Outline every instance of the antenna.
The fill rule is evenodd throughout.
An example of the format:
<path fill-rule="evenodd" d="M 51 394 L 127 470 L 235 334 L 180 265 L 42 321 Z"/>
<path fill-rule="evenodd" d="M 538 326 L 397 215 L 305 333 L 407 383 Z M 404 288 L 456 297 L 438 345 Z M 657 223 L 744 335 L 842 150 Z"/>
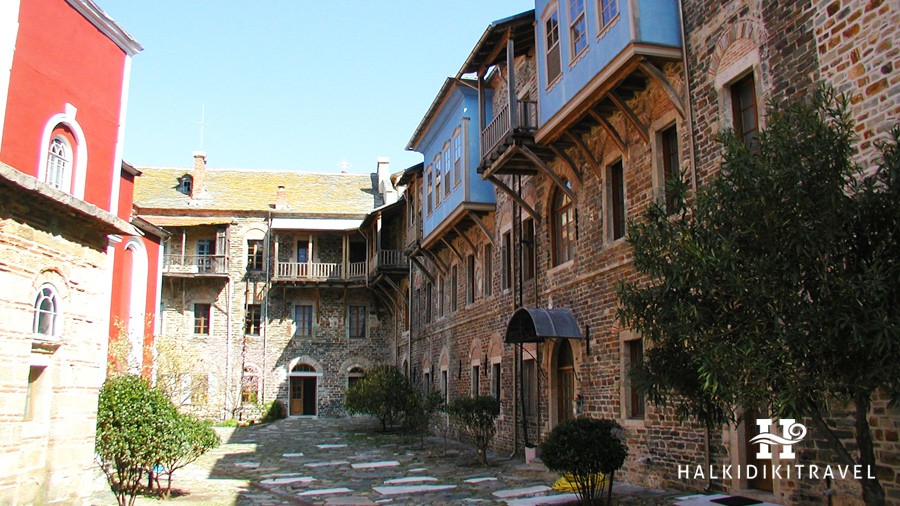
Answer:
<path fill-rule="evenodd" d="M 199 149 L 201 152 L 204 148 L 204 138 L 205 126 L 208 126 L 209 124 L 205 122 L 205 103 L 201 107 L 201 116 L 200 121 L 195 123 L 200 126 L 199 131 Z"/>

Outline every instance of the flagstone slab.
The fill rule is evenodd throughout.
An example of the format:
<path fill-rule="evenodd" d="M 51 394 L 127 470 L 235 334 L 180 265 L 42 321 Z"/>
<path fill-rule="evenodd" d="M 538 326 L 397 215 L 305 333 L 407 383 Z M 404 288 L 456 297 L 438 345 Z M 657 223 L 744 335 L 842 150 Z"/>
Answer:
<path fill-rule="evenodd" d="M 414 468 L 409 470 L 410 473 L 414 473 L 423 472 L 428 470 L 428 468 L 422 467 L 418 468 Z"/>
<path fill-rule="evenodd" d="M 440 481 L 437 478 L 428 476 L 417 476 L 413 477 L 406 477 L 386 480 L 384 483 L 387 485 L 398 485 L 414 483 L 431 482 L 436 482 Z"/>
<path fill-rule="evenodd" d="M 373 487 L 373 490 L 383 495 L 389 496 L 394 495 L 411 494 L 431 492 L 446 490 L 456 488 L 456 485 L 402 485 L 398 486 L 379 486 Z"/>
<path fill-rule="evenodd" d="M 352 493 L 351 489 L 343 487 L 338 488 L 320 489 L 309 490 L 296 494 L 299 496 L 305 496 L 326 495 L 348 493 Z"/>
<path fill-rule="evenodd" d="M 508 489 L 496 491 L 492 493 L 494 496 L 502 499 L 515 498 L 534 495 L 547 492 L 553 489 L 543 485 L 537 485 L 528 487 L 513 489 Z"/>
<path fill-rule="evenodd" d="M 297 453 L 286 453 L 282 454 L 283 459 L 284 458 L 294 458 L 303 457 L 305 453 L 299 452 Z"/>
<path fill-rule="evenodd" d="M 352 464 L 352 468 L 357 469 L 369 469 L 376 468 L 393 467 L 401 465 L 398 461 L 380 461 L 378 462 L 372 462 L 358 463 Z"/>
<path fill-rule="evenodd" d="M 328 449 L 345 448 L 349 445 L 346 444 L 317 444 L 316 447 L 320 449 Z"/>
<path fill-rule="evenodd" d="M 321 467 L 336 466 L 349 464 L 349 462 L 345 460 L 331 460 L 333 461 L 313 462 L 305 464 L 305 467 L 316 468 Z"/>
<path fill-rule="evenodd" d="M 236 466 L 235 467 L 247 469 L 258 469 L 260 465 L 258 462 L 239 462 L 234 464 Z"/>
<path fill-rule="evenodd" d="M 309 483 L 317 480 L 310 476 L 292 476 L 290 477 L 284 477 L 272 478 L 264 480 L 259 483 L 262 485 L 275 485 L 273 486 L 284 485 L 294 483 Z"/>
<path fill-rule="evenodd" d="M 564 494 L 560 494 L 536 497 L 509 500 L 505 503 L 509 506 L 535 506 L 559 504 L 568 504 L 578 500 L 577 495 L 573 493 L 568 493 Z"/>
<path fill-rule="evenodd" d="M 464 480 L 465 483 L 474 484 L 483 483 L 481 482 L 497 481 L 497 477 L 473 477 L 475 478 L 471 478 Z"/>

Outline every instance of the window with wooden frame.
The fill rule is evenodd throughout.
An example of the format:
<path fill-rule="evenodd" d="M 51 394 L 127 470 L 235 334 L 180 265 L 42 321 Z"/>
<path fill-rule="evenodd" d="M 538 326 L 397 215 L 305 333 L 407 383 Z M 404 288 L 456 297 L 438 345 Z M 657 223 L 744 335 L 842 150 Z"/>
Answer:
<path fill-rule="evenodd" d="M 662 170 L 660 175 L 662 176 L 661 187 L 663 198 L 663 202 L 667 213 L 671 213 L 674 208 L 674 197 L 667 188 L 670 182 L 675 178 L 680 176 L 679 146 L 677 129 L 674 124 L 660 132 L 659 137 L 662 158 L 661 160 Z"/>
<path fill-rule="evenodd" d="M 599 20 L 602 28 L 611 23 L 614 18 L 618 15 L 618 0 L 599 0 L 599 14 L 600 12 Z"/>
<path fill-rule="evenodd" d="M 459 185 L 462 179 L 462 174 L 463 154 L 461 128 L 457 127 L 453 134 L 453 140 L 452 138 L 453 148 L 454 184 Z"/>
<path fill-rule="evenodd" d="M 610 165 L 607 169 L 609 222 L 609 229 L 610 239 L 614 241 L 625 236 L 626 228 L 625 186 L 623 162 L 620 160 Z"/>
<path fill-rule="evenodd" d="M 758 147 L 758 111 L 754 77 L 752 72 L 730 86 L 733 126 L 735 134 L 750 148 L 755 151 Z"/>
<path fill-rule="evenodd" d="M 522 221 L 522 236 L 521 240 L 522 256 L 522 264 L 523 279 L 526 281 L 533 279 L 535 275 L 536 258 L 535 257 L 535 234 L 534 221 L 531 217 Z"/>
<path fill-rule="evenodd" d="M 445 178 L 444 183 L 445 193 L 445 197 L 449 196 L 452 187 L 453 175 L 453 166 L 450 155 L 451 145 L 449 141 L 444 144 L 443 151 L 442 160 L 444 160 L 444 164 Z"/>
<path fill-rule="evenodd" d="M 472 397 L 478 396 L 480 391 L 480 365 L 472 365 L 471 370 L 471 393 Z"/>
<path fill-rule="evenodd" d="M 442 169 L 440 153 L 438 153 L 434 159 L 433 163 L 434 169 L 434 176 L 435 180 L 434 187 L 434 191 L 435 209 L 440 205 L 442 197 L 441 189 L 442 187 Z"/>
<path fill-rule="evenodd" d="M 569 0 L 568 5 L 569 32 L 570 40 L 571 59 L 573 60 L 579 56 L 587 47 L 587 39 L 584 0 Z"/>
<path fill-rule="evenodd" d="M 433 178 L 432 167 L 430 164 L 425 171 L 425 183 L 426 205 L 426 210 L 428 215 L 431 215 L 433 208 Z"/>
<path fill-rule="evenodd" d="M 349 305 L 347 310 L 348 314 L 347 320 L 348 322 L 348 336 L 351 338 L 361 339 L 367 337 L 367 323 L 366 319 L 367 315 L 367 306 L 361 305 Z"/>
<path fill-rule="evenodd" d="M 575 218 L 575 207 L 567 194 L 557 187 L 554 196 L 552 209 L 553 239 L 553 265 L 560 265 L 574 259 L 574 250 L 576 229 Z M 570 187 L 569 181 L 565 181 L 566 186 Z"/>
<path fill-rule="evenodd" d="M 264 263 L 264 244 L 263 240 L 247 240 L 247 271 L 262 271 Z"/>
<path fill-rule="evenodd" d="M 438 277 L 438 298 L 437 305 L 438 317 L 443 317 L 445 313 L 444 312 L 444 308 L 446 288 L 445 284 L 446 280 L 442 277 Z"/>
<path fill-rule="evenodd" d="M 458 270 L 459 270 L 457 265 L 453 265 L 451 268 L 450 285 L 450 312 L 456 312 L 458 308 Z"/>
<path fill-rule="evenodd" d="M 484 245 L 483 254 L 483 294 L 486 298 L 492 295 L 493 256 L 493 248 L 492 244 L 488 243 Z"/>
<path fill-rule="evenodd" d="M 245 335 L 259 336 L 261 329 L 261 304 L 248 304 L 246 308 L 245 317 Z"/>
<path fill-rule="evenodd" d="M 626 391 L 627 413 L 628 418 L 635 419 L 640 419 L 644 418 L 645 412 L 645 400 L 643 395 L 638 389 L 633 386 L 631 376 L 632 367 L 643 362 L 643 344 L 642 339 L 634 339 L 636 340 L 625 341 L 626 355 L 626 380 L 625 387 Z"/>
<path fill-rule="evenodd" d="M 259 402 L 259 380 L 260 378 L 258 368 L 254 365 L 249 364 L 244 367 L 241 379 L 241 404 L 255 404 Z"/>
<path fill-rule="evenodd" d="M 299 337 L 308 337 L 313 335 L 313 306 L 309 304 L 297 304 L 294 309 L 295 335 Z"/>
<path fill-rule="evenodd" d="M 544 35 L 546 55 L 545 61 L 546 63 L 547 84 L 549 85 L 556 81 L 561 75 L 561 62 L 559 42 L 559 17 L 558 10 L 555 6 L 552 11 L 544 18 Z"/>
<path fill-rule="evenodd" d="M 511 235 L 510 231 L 502 234 L 501 239 L 501 270 L 501 289 L 504 290 L 510 289 L 512 285 L 513 265 L 513 253 Z"/>
<path fill-rule="evenodd" d="M 193 334 L 210 335 L 211 317 L 211 304 L 207 303 L 195 303 L 193 307 L 194 330 Z"/>
<path fill-rule="evenodd" d="M 466 256 L 466 304 L 472 304 L 475 299 L 475 256 L 471 254 Z"/>
<path fill-rule="evenodd" d="M 491 395 L 499 401 L 501 398 L 501 362 L 495 362 L 491 364 Z"/>
<path fill-rule="evenodd" d="M 532 358 L 528 358 L 522 360 L 523 389 L 522 396 L 524 413 L 527 418 L 532 419 L 537 416 L 538 403 L 537 390 L 537 375 L 536 360 Z"/>

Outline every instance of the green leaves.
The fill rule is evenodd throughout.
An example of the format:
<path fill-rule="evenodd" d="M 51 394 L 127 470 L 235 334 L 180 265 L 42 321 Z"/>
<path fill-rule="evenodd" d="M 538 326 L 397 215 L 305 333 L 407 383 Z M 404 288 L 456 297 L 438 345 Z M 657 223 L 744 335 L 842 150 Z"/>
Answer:
<path fill-rule="evenodd" d="M 451 420 L 460 425 L 467 438 L 475 445 L 480 464 L 486 464 L 486 452 L 496 432 L 495 422 L 500 413 L 500 401 L 492 396 L 477 396 L 475 397 L 459 397 L 452 400 L 446 408 Z"/>
<path fill-rule="evenodd" d="M 349 414 L 367 414 L 377 417 L 381 422 L 384 430 L 403 421 L 404 415 L 408 408 L 413 396 L 413 387 L 397 366 L 385 365 L 379 365 L 366 372 L 366 376 L 358 380 L 352 387 L 347 390 L 345 400 L 345 408 Z"/>

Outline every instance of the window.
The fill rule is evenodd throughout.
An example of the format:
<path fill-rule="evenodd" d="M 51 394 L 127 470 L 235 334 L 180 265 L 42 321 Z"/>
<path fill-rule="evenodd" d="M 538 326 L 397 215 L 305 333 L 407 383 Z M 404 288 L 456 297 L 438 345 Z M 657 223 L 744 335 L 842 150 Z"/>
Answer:
<path fill-rule="evenodd" d="M 454 179 L 455 185 L 459 185 L 462 178 L 462 140 L 460 128 L 457 128 L 453 137 L 453 153 Z"/>
<path fill-rule="evenodd" d="M 423 375 L 423 380 L 424 390 L 427 392 L 431 390 L 431 376 L 430 371 L 426 371 Z"/>
<path fill-rule="evenodd" d="M 424 310 L 425 316 L 425 322 L 428 323 L 432 321 L 434 309 L 433 298 L 433 285 L 429 281 L 426 285 L 425 306 Z"/>
<path fill-rule="evenodd" d="M 23 416 L 23 421 L 30 421 L 34 420 L 39 410 L 39 406 L 41 399 L 41 387 L 42 383 L 41 379 L 46 367 L 42 366 L 31 366 L 29 369 L 29 376 L 26 391 L 25 404 Z"/>
<path fill-rule="evenodd" d="M 453 312 L 457 311 L 458 305 L 458 266 L 454 264 L 451 268 L 450 285 L 450 311 Z"/>
<path fill-rule="evenodd" d="M 362 306 L 352 305 L 348 307 L 348 330 L 350 338 L 367 338 L 367 329 L 366 320 L 367 306 Z"/>
<path fill-rule="evenodd" d="M 445 280 L 441 277 L 439 277 L 437 282 L 438 286 L 438 299 L 437 303 L 438 317 L 444 316 L 444 311 L 445 289 Z"/>
<path fill-rule="evenodd" d="M 241 382 L 241 400 L 242 404 L 255 404 L 259 402 L 259 374 L 255 367 L 249 365 L 244 367 Z"/>
<path fill-rule="evenodd" d="M 641 339 L 625 341 L 627 355 L 626 386 L 626 396 L 628 417 L 634 419 L 640 419 L 644 417 L 645 411 L 645 402 L 642 393 L 632 386 L 630 370 L 632 366 L 643 362 L 643 345 Z"/>
<path fill-rule="evenodd" d="M 571 54 L 572 59 L 576 58 L 587 46 L 587 41 L 584 0 L 569 0 L 569 9 L 568 11 L 570 23 L 570 32 Z"/>
<path fill-rule="evenodd" d="M 621 160 L 608 167 L 607 174 L 609 185 L 610 232 L 611 240 L 616 240 L 624 237 L 626 225 L 625 192 L 625 186 L 623 164 Z"/>
<path fill-rule="evenodd" d="M 359 367 L 354 367 L 349 370 L 347 377 L 347 386 L 348 390 L 357 384 L 359 380 L 365 377 L 365 373 L 363 369 Z"/>
<path fill-rule="evenodd" d="M 618 14 L 618 0 L 600 0 L 599 4 L 600 8 L 600 18 L 601 26 L 607 26 Z"/>
<path fill-rule="evenodd" d="M 263 271 L 264 249 L 263 240 L 247 240 L 247 269 L 250 271 Z"/>
<path fill-rule="evenodd" d="M 59 324 L 59 313 L 57 297 L 52 287 L 48 285 L 44 285 L 39 291 L 34 304 L 33 326 L 32 333 L 47 338 L 54 338 L 58 336 Z"/>
<path fill-rule="evenodd" d="M 308 263 L 310 260 L 310 242 L 309 238 L 305 238 L 297 241 L 297 253 L 296 255 L 298 263 Z"/>
<path fill-rule="evenodd" d="M 450 142 L 446 142 L 444 146 L 443 155 L 445 175 L 444 188 L 445 186 L 445 196 L 448 196 L 450 194 L 453 178 L 452 169 L 453 171 L 453 164 L 451 160 L 450 153 Z"/>
<path fill-rule="evenodd" d="M 677 129 L 674 124 L 660 132 L 660 139 L 662 159 L 661 161 L 662 169 L 662 178 L 661 187 L 664 198 L 664 205 L 667 212 L 671 213 L 674 206 L 674 196 L 669 192 L 667 187 L 670 181 L 680 176 L 680 172 L 679 151 Z"/>
<path fill-rule="evenodd" d="M 249 304 L 246 309 L 245 318 L 245 334 L 247 335 L 260 336 L 261 318 L 261 305 L 257 304 Z"/>
<path fill-rule="evenodd" d="M 522 237 L 521 241 L 522 245 L 522 264 L 523 279 L 527 281 L 535 278 L 535 267 L 536 263 L 535 252 L 535 240 L 534 219 L 528 218 L 522 222 Z"/>
<path fill-rule="evenodd" d="M 195 405 L 204 405 L 207 403 L 209 386 L 208 376 L 204 374 L 195 374 L 191 376 L 190 395 L 190 404 Z"/>
<path fill-rule="evenodd" d="M 559 17 L 558 10 L 554 9 L 544 21 L 545 35 L 547 81 L 548 85 L 554 82 L 561 74 L 561 62 L 559 44 Z"/>
<path fill-rule="evenodd" d="M 499 401 L 501 398 L 501 365 L 500 361 L 495 363 L 491 364 L 491 395 Z"/>
<path fill-rule="evenodd" d="M 211 313 L 211 304 L 205 303 L 194 304 L 194 334 L 210 335 Z"/>
<path fill-rule="evenodd" d="M 489 243 L 484 245 L 483 256 L 483 295 L 487 297 L 492 295 L 492 279 L 493 249 L 492 245 Z"/>
<path fill-rule="evenodd" d="M 433 181 L 432 166 L 430 165 L 426 168 L 425 175 L 426 208 L 428 216 L 432 213 L 433 207 Z"/>
<path fill-rule="evenodd" d="M 449 379 L 448 370 L 442 368 L 441 373 L 441 392 L 444 398 L 445 404 L 449 403 Z"/>
<path fill-rule="evenodd" d="M 536 370 L 536 363 L 534 359 L 527 359 L 522 361 L 523 371 L 522 369 L 523 378 L 523 407 L 525 415 L 529 418 L 536 417 L 538 403 L 537 399 Z"/>
<path fill-rule="evenodd" d="M 504 290 L 511 288 L 513 268 L 512 264 L 513 256 L 511 235 L 508 231 L 502 235 L 501 254 L 502 255 L 501 262 L 501 289 Z"/>
<path fill-rule="evenodd" d="M 758 148 L 757 134 L 758 130 L 758 120 L 754 76 L 750 74 L 733 84 L 730 88 L 732 105 L 733 123 L 735 134 L 739 136 L 747 146 L 754 150 Z"/>
<path fill-rule="evenodd" d="M 197 256 L 210 256 L 215 254 L 215 241 L 212 239 L 199 239 L 197 242 Z"/>
<path fill-rule="evenodd" d="M 471 304 L 475 301 L 475 256 L 470 254 L 466 258 L 466 303 Z"/>
<path fill-rule="evenodd" d="M 575 209 L 569 196 L 561 190 L 557 189 L 553 203 L 553 241 L 554 265 L 560 265 L 573 259 L 574 255 L 574 246 L 576 229 L 575 226 Z M 570 187 L 567 181 L 565 186 Z"/>
<path fill-rule="evenodd" d="M 313 309 L 312 305 L 296 305 L 294 315 L 296 328 L 295 335 L 300 336 L 312 336 L 312 315 Z"/>
<path fill-rule="evenodd" d="M 181 194 L 190 195 L 192 191 L 193 179 L 191 175 L 185 175 L 179 178 L 179 183 L 178 190 Z"/>
<path fill-rule="evenodd" d="M 480 365 L 473 365 L 471 369 L 471 395 L 474 397 L 478 396 L 480 391 Z"/>
<path fill-rule="evenodd" d="M 55 136 L 50 142 L 45 178 L 45 182 L 54 187 L 68 193 L 70 183 L 72 163 L 71 149 L 67 140 L 59 136 Z"/>
<path fill-rule="evenodd" d="M 438 154 L 435 158 L 433 163 L 434 167 L 435 187 L 434 191 L 435 205 L 435 209 L 440 205 L 442 196 L 441 192 L 442 174 L 442 170 L 440 154 Z"/>

